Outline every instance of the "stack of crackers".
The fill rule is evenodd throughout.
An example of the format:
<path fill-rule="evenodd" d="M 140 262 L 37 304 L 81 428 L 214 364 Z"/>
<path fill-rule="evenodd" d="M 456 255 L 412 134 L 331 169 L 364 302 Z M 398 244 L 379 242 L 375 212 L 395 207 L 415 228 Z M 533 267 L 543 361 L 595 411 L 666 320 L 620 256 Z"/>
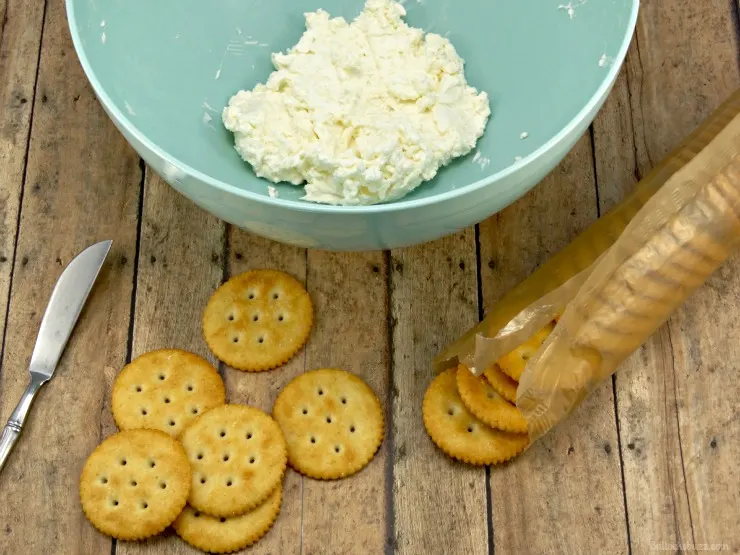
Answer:
<path fill-rule="evenodd" d="M 503 357 L 477 377 L 464 365 L 449 369 L 436 376 L 427 389 L 423 403 L 423 419 L 426 430 L 433 442 L 449 457 L 475 465 L 493 465 L 512 459 L 523 451 L 529 443 L 527 432 L 527 423 L 515 404 L 518 383 L 527 362 L 539 349 L 555 327 L 554 320 L 523 344 Z"/>
<path fill-rule="evenodd" d="M 384 438 L 384 420 L 380 402 L 369 386 L 355 375 L 340 369 L 321 369 L 307 372 L 290 381 L 277 397 L 270 415 L 250 405 L 227 404 L 225 386 L 217 370 L 207 361 L 194 354 L 172 348 L 145 353 L 126 366 L 115 379 L 111 403 L 113 417 L 120 431 L 103 441 L 86 460 L 80 479 L 80 498 L 84 512 L 92 524 L 103 533 L 122 540 L 141 540 L 160 533 L 170 525 L 186 543 L 208 552 L 227 553 L 252 545 L 268 532 L 278 517 L 282 499 L 282 481 L 288 465 L 305 476 L 327 480 L 348 477 L 370 463 Z M 313 320 L 312 302 L 304 287 L 292 277 L 274 270 L 256 270 L 234 277 L 219 288 L 209 300 L 202 319 L 205 341 L 218 359 L 236 369 L 255 372 L 276 368 L 291 359 L 307 341 Z"/>

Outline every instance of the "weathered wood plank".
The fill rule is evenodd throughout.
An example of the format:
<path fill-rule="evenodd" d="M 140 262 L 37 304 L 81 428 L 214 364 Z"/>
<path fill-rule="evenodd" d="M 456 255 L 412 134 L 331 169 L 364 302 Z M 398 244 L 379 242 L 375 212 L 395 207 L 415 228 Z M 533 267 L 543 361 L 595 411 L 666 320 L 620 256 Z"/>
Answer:
<path fill-rule="evenodd" d="M 39 2 L 24 2 L 16 0 L 5 0 L 0 7 L 0 21 L 4 22 L 0 31 L 0 104 L 3 108 L 0 114 L 0 166 L 3 170 L 0 174 L 0 330 L 4 330 L 7 307 L 9 296 L 20 204 L 29 134 L 42 31 L 44 6 Z"/>
<path fill-rule="evenodd" d="M 617 434 L 611 382 L 600 386 L 575 413 L 511 464 L 492 468 L 490 478 L 495 549 L 502 553 L 626 553 L 628 549 Z M 542 263 L 567 244 L 597 217 L 592 151 L 589 135 L 583 137 L 559 167 L 523 199 L 482 224 L 480 230 L 482 288 L 485 307 L 489 307 Z"/>
<path fill-rule="evenodd" d="M 434 446 L 424 430 L 421 413 L 423 395 L 433 376 L 431 360 L 445 346 L 478 321 L 478 303 L 475 238 L 473 228 L 424 246 L 394 251 L 391 260 L 391 298 L 393 330 L 393 388 L 392 392 L 393 492 L 395 527 L 393 540 L 398 554 L 436 554 L 459 553 L 482 555 L 488 553 L 486 470 L 453 462 Z"/>
<path fill-rule="evenodd" d="M 201 325 L 202 313 L 208 298 L 222 280 L 224 264 L 225 224 L 201 210 L 170 187 L 147 168 L 141 224 L 131 358 L 159 348 L 178 348 L 193 352 L 215 363 L 202 338 Z M 125 555 L 150 553 L 175 555 L 199 552 L 178 539 L 172 532 L 145 542 L 117 542 L 116 555 Z"/>
<path fill-rule="evenodd" d="M 79 473 L 85 458 L 110 428 L 108 412 L 110 382 L 106 367 L 119 368 L 125 359 L 130 310 L 140 174 L 138 159 L 99 107 L 81 71 L 68 36 L 63 1 L 48 2 L 25 186 L 2 372 L 0 376 L 1 415 L 5 422 L 27 383 L 26 367 L 34 344 L 40 319 L 58 274 L 77 252 L 97 240 L 114 239 L 113 251 L 57 371 L 56 377 L 42 390 L 24 434 L 0 478 L 3 502 L 0 506 L 0 553 L 108 553 L 112 542 L 91 527 L 80 509 L 78 490 Z"/>
<path fill-rule="evenodd" d="M 267 240 L 235 228 L 229 227 L 228 274 L 232 276 L 250 269 L 273 268 L 288 272 L 302 282 L 306 281 L 306 251 Z M 305 355 L 303 350 L 283 367 L 263 373 L 247 373 L 225 367 L 224 374 L 229 402 L 249 404 L 270 412 L 278 392 L 294 377 L 304 371 Z M 280 514 L 273 528 L 254 548 L 254 552 L 291 555 L 300 553 L 302 508 L 302 476 L 288 469 L 283 485 L 283 500 Z"/>
<path fill-rule="evenodd" d="M 740 549 L 740 534 L 737 530 L 737 514 L 740 509 L 739 476 L 733 462 L 740 454 L 740 439 L 736 403 L 739 390 L 734 378 L 739 352 L 729 330 L 737 327 L 737 301 L 740 288 L 740 262 L 736 258 L 710 279 L 709 284 L 688 301 L 675 317 L 623 364 L 616 376 L 617 398 L 628 515 L 634 553 L 645 553 L 658 548 L 692 552 L 702 544 L 724 544 L 731 552 Z M 656 163 L 675 146 L 740 84 L 736 20 L 726 3 L 694 4 L 671 1 L 660 3 L 644 3 L 636 35 L 620 82 L 594 125 L 598 184 L 602 213 L 615 204 Z"/>
<path fill-rule="evenodd" d="M 378 396 L 387 413 L 390 356 L 388 321 L 387 274 L 386 262 L 382 253 L 344 254 L 310 251 L 308 255 L 307 283 L 316 311 L 315 326 L 306 348 L 306 369 L 337 367 L 355 373 L 366 381 Z M 389 443 L 386 439 L 371 463 L 356 476 L 330 483 L 305 478 L 303 484 L 303 521 L 302 554 L 308 554 L 383 553 L 386 536 L 386 504 L 385 469 Z"/>

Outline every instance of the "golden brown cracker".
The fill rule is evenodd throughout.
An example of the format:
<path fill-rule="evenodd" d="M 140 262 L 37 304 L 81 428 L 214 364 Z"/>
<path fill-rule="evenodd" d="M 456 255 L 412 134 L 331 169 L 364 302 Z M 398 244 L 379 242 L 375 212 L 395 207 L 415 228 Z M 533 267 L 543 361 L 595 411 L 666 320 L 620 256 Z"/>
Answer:
<path fill-rule="evenodd" d="M 494 363 L 494 365 L 486 369 L 483 374 L 490 385 L 503 397 L 511 403 L 516 403 L 516 395 L 518 386 L 518 382 L 517 382 L 502 372 L 498 365 Z"/>
<path fill-rule="evenodd" d="M 173 524 L 176 533 L 187 543 L 196 548 L 209 553 L 231 553 L 253 545 L 271 529 L 280 511 L 282 496 L 282 487 L 278 486 L 263 503 L 251 511 L 239 516 L 229 517 L 213 517 L 200 512 L 188 505 Z"/>
<path fill-rule="evenodd" d="M 79 483 L 80 499 L 84 513 L 93 525 L 104 534 L 123 540 L 139 540 L 158 534 L 171 524 L 182 510 L 188 497 L 191 483 L 191 468 L 182 445 L 165 433 L 158 430 L 141 430 L 120 431 L 105 440 L 93 451 L 84 464 Z"/>
<path fill-rule="evenodd" d="M 235 276 L 219 287 L 209 300 L 203 315 L 203 333 L 209 347 L 216 357 L 236 369 L 247 371 L 260 371 L 272 369 L 285 363 L 297 353 L 305 343 L 309 335 L 313 319 L 313 309 L 310 297 L 302 284 L 290 275 L 274 270 L 253 270 Z"/>
<path fill-rule="evenodd" d="M 307 372 L 295 378 L 279 393 L 273 408 L 273 415 L 283 430 L 288 447 L 289 464 L 300 473 L 316 479 L 338 479 L 354 474 L 367 465 L 371 461 L 382 442 L 384 435 L 384 417 L 378 398 L 369 386 L 354 374 L 338 369 L 320 369 Z"/>
<path fill-rule="evenodd" d="M 159 429 L 174 437 L 178 436 L 185 427 L 200 414 L 225 403 L 225 390 L 223 380 L 213 366 L 206 360 L 189 352 L 173 349 L 163 349 L 144 354 L 135 359 L 118 374 L 113 385 L 111 408 L 116 425 L 122 430 L 142 428 Z"/>
<path fill-rule="evenodd" d="M 498 362 L 500 369 L 507 375 L 518 382 L 519 381 L 528 361 L 540 348 L 554 328 L 555 322 L 550 322 L 530 338 L 521 345 L 509 353 L 503 356 Z"/>
<path fill-rule="evenodd" d="M 465 365 L 458 365 L 456 377 L 457 388 L 461 399 L 468 410 L 477 418 L 490 427 L 500 430 L 515 433 L 527 433 L 527 423 L 519 410 L 496 392 L 486 379 L 481 376 L 474 376 Z"/>
<path fill-rule="evenodd" d="M 452 368 L 439 374 L 430 384 L 425 394 L 422 410 L 424 425 L 432 441 L 448 456 L 471 464 L 484 465 L 501 463 L 514 457 L 523 451 L 528 443 L 528 436 L 524 434 L 514 434 L 493 429 L 483 423 L 469 412 L 458 394 L 456 382 L 456 369 Z"/>
<path fill-rule="evenodd" d="M 200 416 L 185 429 L 180 438 L 193 468 L 192 485 L 188 502 L 194 509 L 216 517 L 227 517 L 242 514 L 253 509 L 264 501 L 280 483 L 286 468 L 287 457 L 285 440 L 279 426 L 269 415 L 254 407 L 230 404 L 218 407 Z"/>

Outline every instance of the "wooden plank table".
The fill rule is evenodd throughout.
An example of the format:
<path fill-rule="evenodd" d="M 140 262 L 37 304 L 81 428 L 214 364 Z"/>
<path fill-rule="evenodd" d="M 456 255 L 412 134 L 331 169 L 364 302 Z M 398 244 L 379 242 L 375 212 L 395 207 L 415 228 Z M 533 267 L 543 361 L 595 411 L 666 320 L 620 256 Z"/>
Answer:
<path fill-rule="evenodd" d="M 304 250 L 273 243 L 225 225 L 178 195 L 143 165 L 101 110 L 79 66 L 66 27 L 63 0 L 0 0 L 0 327 L 3 331 L 0 380 L 0 414 L 4 423 L 25 386 L 27 365 L 48 295 L 63 266 L 81 249 L 97 240 L 114 238 L 114 251 L 52 383 L 44 389 L 23 437 L 0 478 L 0 554 L 182 554 L 195 552 L 173 536 L 137 544 L 112 542 L 89 526 L 78 505 L 77 482 L 84 458 L 101 439 L 115 430 L 108 407 L 114 374 L 132 357 L 161 346 L 184 348 L 208 357 L 198 323 L 206 299 L 224 278 L 252 267 L 280 267 L 304 281 L 316 305 L 317 322 L 307 348 L 284 368 L 255 376 L 222 369 L 231 400 L 270 408 L 277 390 L 300 371 L 325 365 L 342 366 L 363 376 L 379 394 L 391 423 L 382 449 L 370 466 L 356 477 L 336 483 L 321 483 L 288 473 L 281 518 L 252 552 L 277 554 L 493 554 L 698 552 L 709 548 L 740 553 L 740 382 L 740 256 L 730 261 L 573 416 L 512 464 L 484 470 L 451 463 L 432 446 L 421 425 L 420 401 L 431 376 L 430 360 L 441 348 L 477 321 L 494 302 L 626 194 L 638 180 L 740 84 L 740 23 L 736 1 L 645 0 L 628 60 L 611 96 L 591 129 L 560 166 L 525 198 L 480 225 L 431 244 L 387 253 L 337 254 Z"/>

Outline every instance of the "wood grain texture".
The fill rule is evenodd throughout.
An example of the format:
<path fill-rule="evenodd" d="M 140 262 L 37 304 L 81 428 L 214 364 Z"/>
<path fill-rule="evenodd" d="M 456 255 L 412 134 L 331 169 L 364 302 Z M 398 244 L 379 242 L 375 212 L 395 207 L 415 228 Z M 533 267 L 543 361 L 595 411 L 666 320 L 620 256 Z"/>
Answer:
<path fill-rule="evenodd" d="M 374 390 L 387 414 L 390 357 L 387 318 L 388 310 L 386 261 L 382 253 L 349 254 L 308 251 L 307 283 L 316 311 L 315 326 L 306 348 L 306 369 L 329 367 L 341 368 L 360 376 Z M 370 464 L 356 475 L 339 481 L 325 482 L 304 478 L 303 489 L 302 550 L 303 555 L 323 555 L 353 553 L 383 553 L 386 536 L 386 502 L 385 471 L 389 445 L 387 438 Z"/>
<path fill-rule="evenodd" d="M 492 468 L 490 478 L 495 550 L 501 553 L 628 553 L 628 548 L 617 434 L 611 383 L 605 383 L 594 392 L 578 410 L 512 464 Z M 484 307 L 489 307 L 507 291 L 533 271 L 537 266 L 563 247 L 597 217 L 597 209 L 593 161 L 590 137 L 586 134 L 556 170 L 524 198 L 479 226 Z"/>
<path fill-rule="evenodd" d="M 109 553 L 111 541 L 94 530 L 81 512 L 77 485 L 84 460 L 105 434 L 112 430 L 112 421 L 108 415 L 111 369 L 119 367 L 125 359 L 132 287 L 140 174 L 138 159 L 99 107 L 77 62 L 67 31 L 63 1 L 48 2 L 22 209 L 5 350 L 0 377 L 1 416 L 5 422 L 27 383 L 26 369 L 42 315 L 55 282 L 63 267 L 80 251 L 97 240 L 114 239 L 114 247 L 52 381 L 39 394 L 22 437 L 0 477 L 1 497 L 0 553 Z"/>
<path fill-rule="evenodd" d="M 228 234 L 228 275 L 232 276 L 251 269 L 272 268 L 287 272 L 303 283 L 306 279 L 306 250 L 280 244 L 231 227 Z M 271 371 L 256 373 L 243 372 L 229 368 L 224 368 L 224 375 L 227 391 L 227 397 L 230 402 L 250 404 L 270 413 L 277 394 L 291 379 L 304 371 L 306 351 L 302 350 L 284 366 Z M 288 555 L 299 554 L 301 545 L 302 497 L 303 480 L 301 476 L 289 469 L 284 480 L 281 512 L 273 528 L 252 550 L 257 553 Z"/>
<path fill-rule="evenodd" d="M 423 396 L 433 377 L 431 360 L 447 344 L 478 322 L 478 306 L 475 238 L 473 228 L 424 246 L 395 251 L 391 255 L 391 302 L 393 329 L 393 379 L 392 402 L 393 426 L 393 512 L 395 519 L 393 543 L 398 554 L 442 554 L 459 553 L 482 555 L 488 553 L 486 474 L 485 469 L 453 462 L 434 446 L 424 429 L 421 413 Z"/>
<path fill-rule="evenodd" d="M 20 0 L 4 0 L 0 6 L 0 21 L 4 22 L 0 31 L 0 127 L 0 225 L 0 330 L 4 330 L 14 256 L 21 195 L 24 176 L 27 147 L 30 135 L 30 128 L 43 20 L 44 6 L 39 2 L 24 2 Z"/>
<path fill-rule="evenodd" d="M 646 553 L 658 548 L 695 552 L 703 544 L 720 544 L 733 551 L 740 549 L 737 516 L 740 505 L 740 493 L 735 485 L 740 481 L 735 465 L 725 463 L 740 455 L 740 428 L 735 400 L 740 392 L 732 376 L 736 374 L 737 349 L 728 331 L 737 328 L 738 260 L 732 260 L 681 308 L 672 320 L 621 366 L 615 378 L 632 553 Z M 637 32 L 620 80 L 594 125 L 597 177 L 602 213 L 619 201 L 650 168 L 675 146 L 740 84 L 736 16 L 727 4 L 715 2 L 697 4 L 672 1 L 643 3 Z"/>
<path fill-rule="evenodd" d="M 161 347 L 183 349 L 205 357 L 214 362 L 202 338 L 201 325 L 202 312 L 209 297 L 222 280 L 224 263 L 225 224 L 200 209 L 169 186 L 151 170 L 147 168 L 141 220 L 131 359 Z M 116 555 L 151 554 L 174 555 L 200 553 L 169 532 L 145 542 L 117 542 Z"/>

